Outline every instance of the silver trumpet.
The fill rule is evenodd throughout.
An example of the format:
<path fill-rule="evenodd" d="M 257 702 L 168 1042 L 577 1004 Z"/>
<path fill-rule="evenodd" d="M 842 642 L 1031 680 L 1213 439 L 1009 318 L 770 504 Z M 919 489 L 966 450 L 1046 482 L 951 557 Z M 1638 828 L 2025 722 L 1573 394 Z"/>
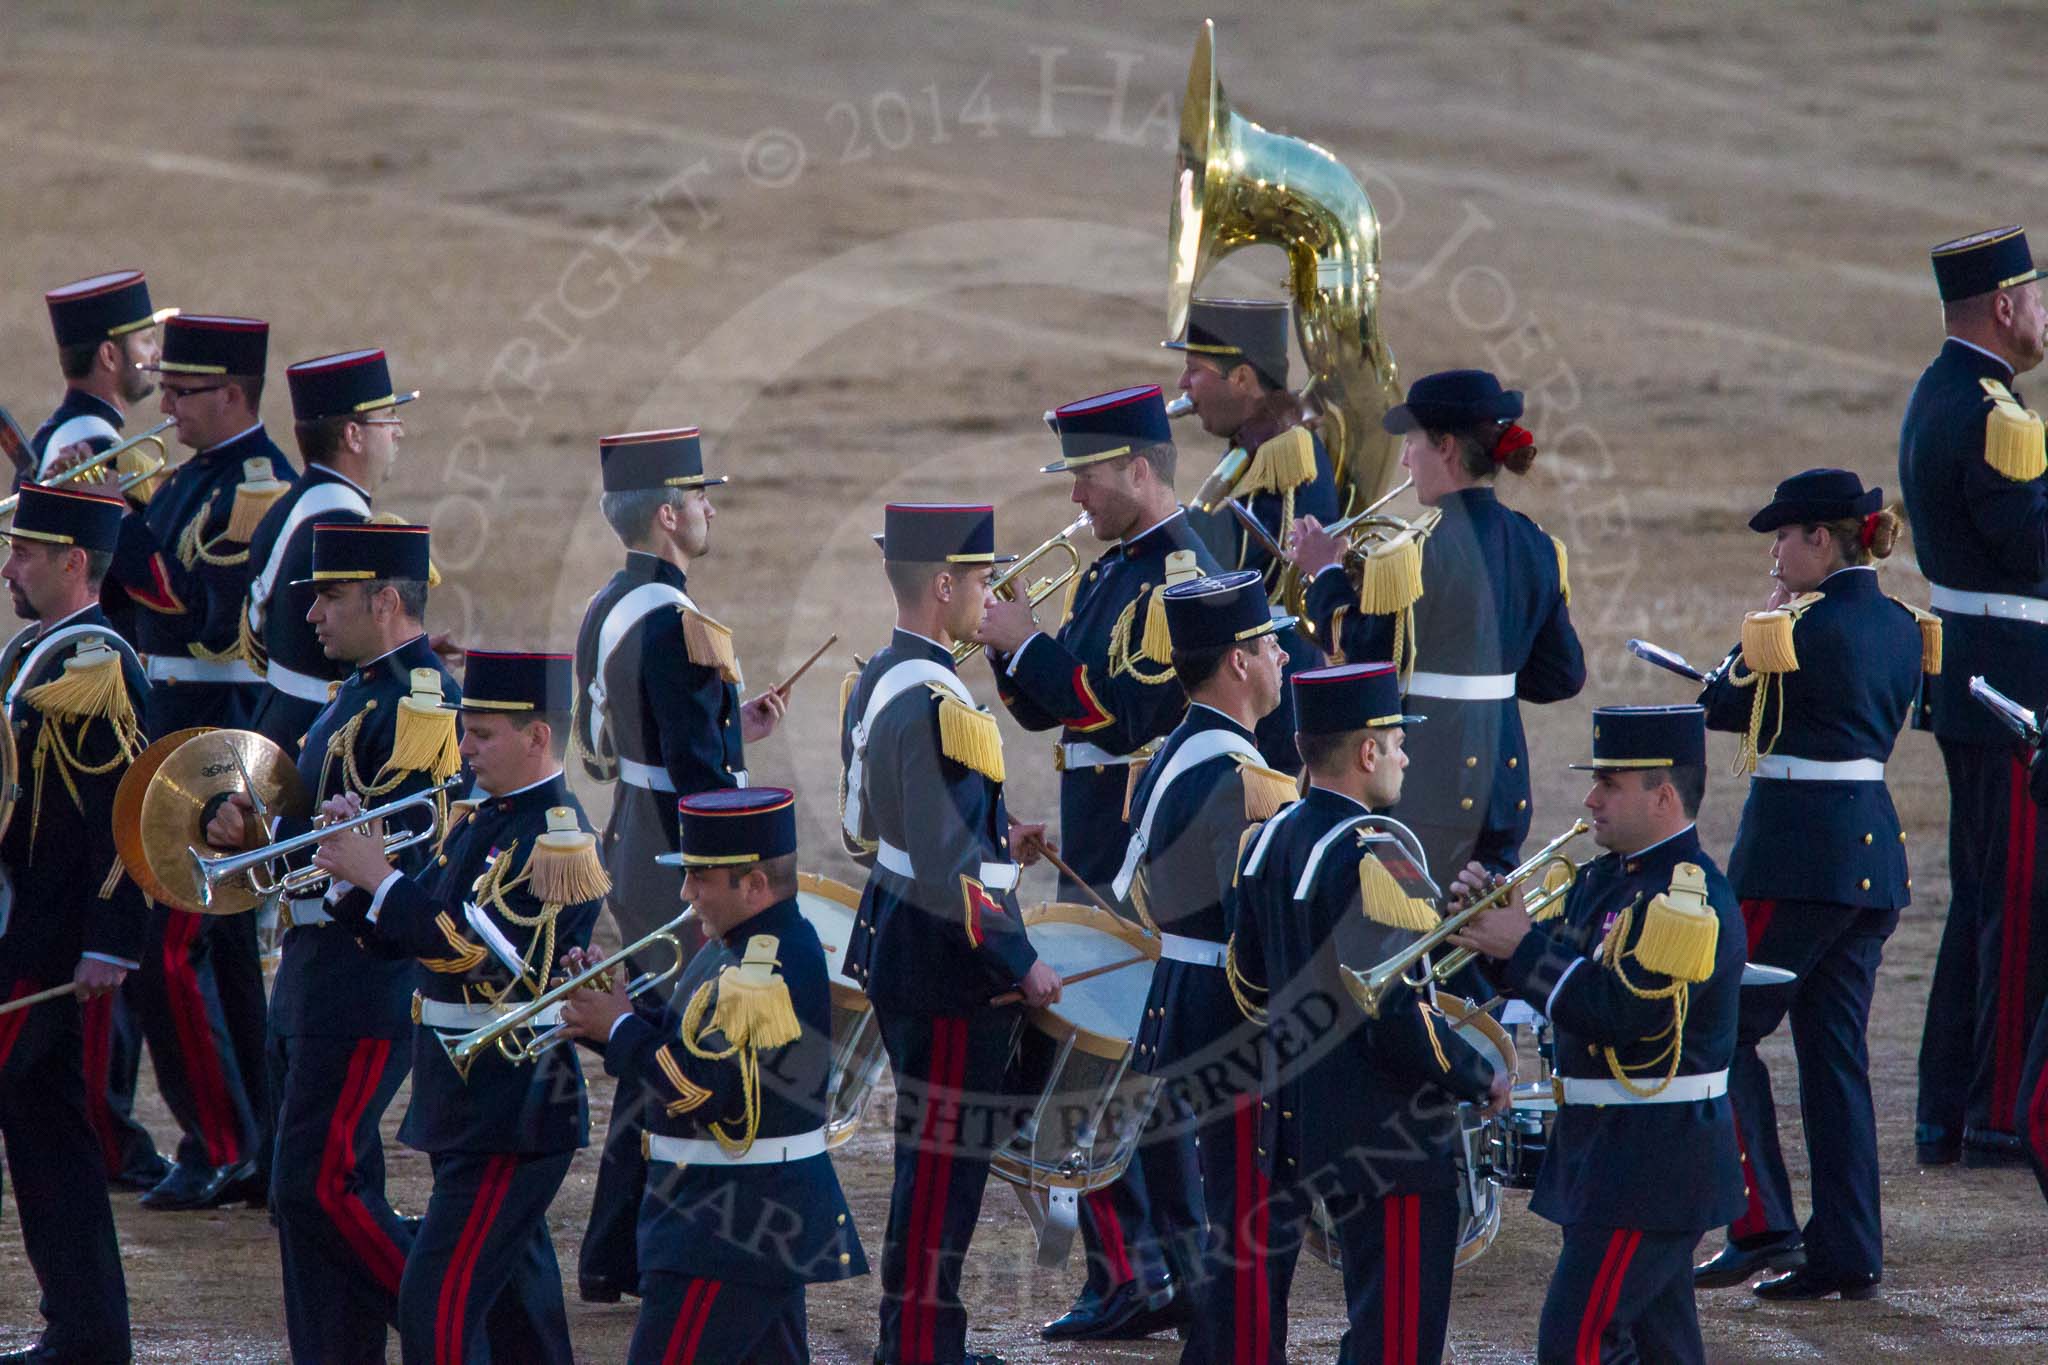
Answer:
<path fill-rule="evenodd" d="M 430 818 L 425 826 L 388 832 L 383 847 L 387 855 L 433 839 L 439 824 L 433 817 L 437 799 L 454 791 L 464 780 L 459 774 L 438 785 L 360 813 L 348 820 L 316 827 L 301 834 L 238 853 L 214 853 L 188 845 L 188 853 L 197 872 L 202 903 L 211 904 L 217 886 L 234 877 L 245 876 L 251 889 L 264 899 L 276 895 L 290 898 L 316 892 L 328 882 L 330 874 L 312 866 L 277 873 L 268 871 L 271 865 L 312 849 L 331 836 L 418 808 L 427 810 Z"/>

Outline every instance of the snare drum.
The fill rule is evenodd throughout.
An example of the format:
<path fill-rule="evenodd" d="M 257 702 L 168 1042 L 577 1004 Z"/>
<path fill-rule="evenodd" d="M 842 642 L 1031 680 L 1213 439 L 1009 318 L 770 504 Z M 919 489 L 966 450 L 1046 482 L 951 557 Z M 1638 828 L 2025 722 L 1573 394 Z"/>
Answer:
<path fill-rule="evenodd" d="M 1514 1087 L 1511 1102 L 1496 1142 L 1496 1165 L 1503 1183 L 1510 1188 L 1534 1190 L 1547 1153 L 1557 1108 L 1555 1096 L 1549 1081 L 1538 1081 Z"/>
<path fill-rule="evenodd" d="M 798 877 L 798 907 L 818 936 L 826 958 L 832 1009 L 833 1052 L 826 1096 L 826 1141 L 829 1149 L 845 1142 L 856 1132 L 886 1061 L 879 1028 L 865 993 L 845 972 L 845 959 L 860 901 L 860 894 L 842 882 L 802 872 Z"/>
<path fill-rule="evenodd" d="M 1132 923 L 1092 907 L 1052 902 L 1026 910 L 1022 918 L 1038 956 L 1064 978 L 1141 954 L 1147 959 L 1065 988 L 1059 1003 L 1029 1012 L 1010 1089 L 1031 1103 L 1027 1119 L 992 1159 L 991 1171 L 1015 1187 L 1038 1233 L 1040 1265 L 1063 1265 L 1076 1227 L 1079 1195 L 1108 1186 L 1125 1173 L 1163 1081 L 1129 1070 L 1133 1049 L 1158 952 L 1158 942 Z"/>

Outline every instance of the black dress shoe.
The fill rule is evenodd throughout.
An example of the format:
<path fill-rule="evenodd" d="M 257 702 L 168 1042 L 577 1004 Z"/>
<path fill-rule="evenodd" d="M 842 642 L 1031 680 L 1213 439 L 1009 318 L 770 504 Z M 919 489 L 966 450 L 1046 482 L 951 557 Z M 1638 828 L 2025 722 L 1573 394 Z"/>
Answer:
<path fill-rule="evenodd" d="M 1807 1261 L 1799 1237 L 1793 1236 L 1748 1248 L 1742 1248 L 1731 1242 L 1706 1262 L 1694 1267 L 1693 1278 L 1695 1289 L 1714 1289 L 1740 1286 L 1765 1270 L 1785 1271 L 1803 1268 Z"/>
<path fill-rule="evenodd" d="M 177 1163 L 161 1181 L 142 1196 L 140 1206 L 154 1210 L 181 1211 L 205 1207 L 204 1200 L 210 1190 L 217 1189 L 222 1173 L 234 1168 L 218 1168 Z"/>
<path fill-rule="evenodd" d="M 1961 1159 L 1965 1168 L 1978 1169 L 2008 1167 L 2022 1167 L 2028 1164 L 2027 1152 L 2020 1139 L 2014 1135 L 1982 1130 L 1972 1130 L 1965 1133 L 1962 1146 Z"/>
<path fill-rule="evenodd" d="M 1954 1164 L 1960 1156 L 1961 1143 L 1960 1136 L 1952 1130 L 1931 1124 L 1918 1124 L 1916 1128 L 1916 1160 L 1919 1165 L 1930 1166 Z"/>
<path fill-rule="evenodd" d="M 0 1365 L 128 1365 L 132 1358 L 127 1352 L 114 1349 L 101 1353 L 81 1353 L 71 1350 L 57 1351 L 39 1343 L 28 1347 L 0 1354 Z"/>
<path fill-rule="evenodd" d="M 1118 1286 L 1105 1297 L 1096 1300 L 1084 1294 L 1067 1313 L 1042 1327 L 1040 1336 L 1045 1340 L 1069 1340 L 1099 1337 L 1124 1325 L 1147 1307 L 1146 1298 L 1140 1293 L 1137 1281 L 1129 1281 Z"/>
<path fill-rule="evenodd" d="M 149 1160 L 135 1163 L 109 1176 L 108 1183 L 111 1188 L 127 1191 L 138 1191 L 145 1192 L 152 1189 L 170 1173 L 173 1163 L 161 1154 L 152 1153 Z"/>
<path fill-rule="evenodd" d="M 254 1161 L 247 1161 L 218 1169 L 214 1180 L 204 1192 L 200 1208 L 219 1208 L 234 1204 L 250 1204 L 267 1208 L 267 1193 Z"/>
<path fill-rule="evenodd" d="M 1144 1307 L 1118 1327 L 1095 1334 L 1088 1339 L 1139 1340 L 1171 1329 L 1183 1335 L 1193 1322 L 1192 1307 L 1185 1295 L 1179 1294 L 1171 1283 L 1151 1295 Z"/>
<path fill-rule="evenodd" d="M 1821 1299 L 1837 1294 L 1845 1301 L 1867 1300 L 1878 1297 L 1881 1275 L 1829 1275 L 1802 1268 L 1784 1275 L 1762 1281 L 1755 1286 L 1754 1293 L 1760 1298 L 1771 1301 L 1804 1301 Z"/>
<path fill-rule="evenodd" d="M 636 1290 L 625 1285 L 619 1281 L 601 1277 L 579 1277 L 578 1297 L 582 1302 L 596 1304 L 616 1304 L 628 1293 L 638 1298 Z"/>

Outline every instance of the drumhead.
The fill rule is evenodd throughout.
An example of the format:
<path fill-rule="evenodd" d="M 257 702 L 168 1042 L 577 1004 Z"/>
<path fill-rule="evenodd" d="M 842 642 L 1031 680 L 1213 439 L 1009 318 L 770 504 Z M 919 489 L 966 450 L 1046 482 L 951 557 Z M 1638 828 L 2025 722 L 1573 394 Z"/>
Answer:
<path fill-rule="evenodd" d="M 846 953 L 851 937 L 860 901 L 860 894 L 845 884 L 829 878 L 807 873 L 798 873 L 798 905 L 800 912 L 817 933 L 826 957 L 830 981 L 858 990 L 859 986 L 845 972 Z"/>
<path fill-rule="evenodd" d="M 1140 1024 L 1158 952 L 1158 943 L 1135 924 L 1092 907 L 1054 902 L 1028 908 L 1022 917 L 1038 955 L 1064 978 L 1141 955 L 1144 960 L 1064 988 L 1060 1002 L 1029 1013 L 1031 1025 L 1057 1039 L 1073 1036 L 1077 1048 L 1106 1058 L 1120 1058 L 1128 1052 Z"/>

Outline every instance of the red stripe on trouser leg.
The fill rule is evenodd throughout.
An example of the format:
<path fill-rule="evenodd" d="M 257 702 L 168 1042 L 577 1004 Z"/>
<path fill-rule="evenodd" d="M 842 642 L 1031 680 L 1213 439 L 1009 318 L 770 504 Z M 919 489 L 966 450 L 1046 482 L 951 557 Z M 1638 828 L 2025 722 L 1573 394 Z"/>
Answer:
<path fill-rule="evenodd" d="M 2026 1042 L 2027 1019 L 2025 1009 L 2028 982 L 2035 843 L 2038 815 L 2028 790 L 2027 765 L 2014 758 L 2010 778 L 2006 892 L 2001 925 L 2001 957 L 1994 1013 L 1991 1126 L 2002 1133 L 2017 1129 L 2015 1110 Z"/>
<path fill-rule="evenodd" d="M 351 1178 L 356 1167 L 355 1131 L 371 1102 L 392 1046 L 389 1040 L 361 1040 L 351 1055 L 343 1092 L 331 1116 L 316 1183 L 316 1200 L 339 1234 L 380 1287 L 396 1295 L 403 1268 L 404 1253 L 379 1224 L 353 1188 Z"/>
<path fill-rule="evenodd" d="M 694 1365 L 700 1344 L 707 1327 L 713 1306 L 722 1288 L 722 1282 L 714 1280 L 709 1282 L 700 1303 L 696 1322 L 685 1344 L 680 1365 Z"/>
<path fill-rule="evenodd" d="M 910 1209 L 903 1231 L 906 1244 L 899 1330 L 904 1349 L 908 1350 L 918 1334 L 918 1312 L 924 1296 L 921 1286 L 926 1252 L 920 1237 L 926 1221 L 926 1208 L 931 1197 L 929 1170 L 932 1148 L 934 1099 L 930 1083 L 925 1088 L 925 1113 L 916 1138 L 917 1148 L 911 1187 Z M 933 1025 L 932 1048 L 935 1062 L 942 1045 L 938 1022 Z"/>
<path fill-rule="evenodd" d="M 111 1066 L 112 1023 L 115 996 L 106 994 L 81 1005 L 82 1041 L 82 1073 L 87 1120 L 101 1149 L 104 1166 L 110 1174 L 118 1172 L 122 1163 L 122 1155 L 114 1128 L 112 1111 L 108 1101 Z"/>
<path fill-rule="evenodd" d="M 1743 1135 L 1742 1124 L 1738 1121 L 1734 1126 L 1741 1166 L 1744 1175 L 1746 1204 L 1745 1210 L 1730 1227 L 1731 1237 L 1738 1239 L 1758 1235 L 1768 1230 L 1759 1181 Z"/>
<path fill-rule="evenodd" d="M 24 1027 L 30 1010 L 20 1009 L 0 1017 L 0 1069 L 4 1069 Z M 27 980 L 18 980 L 9 997 L 10 1001 L 20 999 L 35 992 L 38 988 L 35 982 Z"/>
<path fill-rule="evenodd" d="M 487 1164 L 473 1204 L 448 1265 L 444 1270 L 437 1307 L 436 1365 L 462 1365 L 466 1333 L 466 1303 L 476 1261 L 509 1187 L 515 1158 L 506 1154 L 492 1157 Z"/>
<path fill-rule="evenodd" d="M 1746 930 L 1747 956 L 1754 961 L 1759 945 L 1774 915 L 1778 902 L 1771 899 L 1750 899 L 1741 901 L 1740 907 Z"/>
<path fill-rule="evenodd" d="M 722 1281 L 692 1278 L 663 1357 L 663 1365 L 693 1365 L 715 1301 L 722 1287 Z"/>
<path fill-rule="evenodd" d="M 684 1358 L 682 1354 L 683 1344 L 690 1334 L 695 1308 L 706 1282 L 702 1279 L 692 1278 L 689 1282 L 662 1357 L 663 1365 L 679 1365 Z"/>
<path fill-rule="evenodd" d="M 1618 1262 L 1625 1266 L 1624 1248 L 1628 1245 L 1629 1230 L 1617 1229 L 1611 1233 L 1600 1269 L 1587 1297 L 1574 1352 L 1575 1365 L 1600 1365 L 1600 1341 L 1609 1319 L 1603 1309 L 1611 1280 L 1618 1281 L 1620 1273 L 1617 1269 Z"/>
<path fill-rule="evenodd" d="M 957 1087 L 964 1064 L 965 1019 L 942 1018 L 933 1020 L 930 1073 L 926 1089 L 926 1110 L 914 1174 L 912 1212 L 906 1234 L 911 1248 L 906 1260 L 906 1281 L 902 1318 L 903 1352 L 908 1359 L 928 1359 L 936 1332 L 940 1272 L 944 1248 L 937 1243 L 942 1234 L 947 1192 L 944 1186 L 950 1163 L 941 1140 L 942 1115 L 947 1095 Z"/>
<path fill-rule="evenodd" d="M 964 1081 L 966 1022 L 965 1018 L 941 1020 L 938 1026 L 947 1042 L 934 1069 L 935 1080 L 931 1127 L 936 1148 L 931 1166 L 933 1196 L 926 1208 L 927 1225 L 919 1239 L 927 1249 L 930 1270 L 912 1351 L 913 1359 L 935 1358 L 936 1319 L 939 1306 L 939 1280 L 944 1270 L 944 1226 L 948 1203 L 953 1148 L 963 1124 L 960 1114 L 960 1091 Z"/>
<path fill-rule="evenodd" d="M 1106 1187 L 1091 1192 L 1086 1196 L 1101 1244 L 1101 1251 L 1114 1288 L 1135 1279 L 1135 1273 L 1128 1258 L 1128 1250 L 1113 1199 Z"/>
<path fill-rule="evenodd" d="M 231 1165 L 241 1160 L 240 1135 L 205 1002 L 190 957 L 190 947 L 204 926 L 204 916 L 174 909 L 168 912 L 163 950 L 163 967 L 170 1012 L 177 1032 L 187 1086 L 194 1103 L 209 1161 L 216 1165 Z"/>
<path fill-rule="evenodd" d="M 1406 1358 L 1413 1361 L 1419 1360 L 1420 1264 L 1421 1256 L 1420 1219 L 1420 1195 L 1404 1196 L 1407 1257 L 1407 1280 L 1409 1288 L 1405 1303 L 1404 1330 Z"/>

